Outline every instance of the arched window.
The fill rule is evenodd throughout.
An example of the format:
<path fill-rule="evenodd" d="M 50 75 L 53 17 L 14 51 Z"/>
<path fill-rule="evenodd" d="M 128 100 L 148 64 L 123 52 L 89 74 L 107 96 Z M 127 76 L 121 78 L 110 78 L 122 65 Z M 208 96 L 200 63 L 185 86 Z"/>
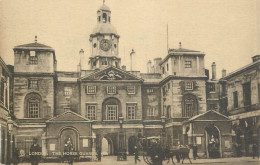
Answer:
<path fill-rule="evenodd" d="M 107 21 L 107 14 L 105 13 L 103 13 L 103 18 L 102 18 L 104 23 L 108 22 Z"/>
<path fill-rule="evenodd" d="M 119 116 L 122 116 L 121 104 L 119 100 L 116 98 L 110 98 L 106 99 L 103 103 L 102 108 L 102 116 L 103 120 L 113 121 L 117 121 Z"/>
<path fill-rule="evenodd" d="M 195 96 L 191 94 L 186 94 L 188 95 L 183 96 L 183 102 L 182 117 L 191 117 L 198 114 L 198 104 L 197 100 Z"/>
<path fill-rule="evenodd" d="M 40 110 L 41 106 L 41 98 L 39 94 L 35 93 L 32 93 L 28 94 L 25 98 L 25 118 L 40 118 L 41 116 Z"/>

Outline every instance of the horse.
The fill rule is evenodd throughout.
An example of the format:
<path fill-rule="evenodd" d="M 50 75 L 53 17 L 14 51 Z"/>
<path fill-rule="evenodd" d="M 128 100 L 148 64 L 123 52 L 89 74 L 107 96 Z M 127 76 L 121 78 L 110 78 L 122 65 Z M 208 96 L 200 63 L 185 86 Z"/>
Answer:
<path fill-rule="evenodd" d="M 191 164 L 192 164 L 191 159 L 190 161 L 189 154 L 190 148 L 187 146 L 179 146 L 178 148 L 172 149 L 167 149 L 166 147 L 165 154 L 165 158 L 168 159 L 168 163 L 167 161 L 168 164 L 171 158 L 173 164 L 175 164 L 173 160 L 173 157 L 176 156 L 177 162 L 180 162 L 181 158 L 182 160 L 182 165 L 183 163 L 185 158 L 188 158 L 190 163 Z"/>

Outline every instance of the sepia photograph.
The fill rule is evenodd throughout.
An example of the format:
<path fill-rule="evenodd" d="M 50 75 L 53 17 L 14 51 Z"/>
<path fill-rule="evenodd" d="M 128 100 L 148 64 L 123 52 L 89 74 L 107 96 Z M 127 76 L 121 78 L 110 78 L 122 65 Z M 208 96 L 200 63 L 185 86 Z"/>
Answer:
<path fill-rule="evenodd" d="M 118 165 L 176 165 L 181 164 L 260 165 L 260 0 L 55 0 L 0 0 L 0 164 L 7 165 L 67 165 Z"/>

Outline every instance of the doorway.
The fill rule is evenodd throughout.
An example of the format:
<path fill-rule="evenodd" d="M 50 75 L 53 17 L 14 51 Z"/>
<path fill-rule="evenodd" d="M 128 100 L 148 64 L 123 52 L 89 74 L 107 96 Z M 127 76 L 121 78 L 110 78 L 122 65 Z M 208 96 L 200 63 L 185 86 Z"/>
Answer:
<path fill-rule="evenodd" d="M 137 145 L 135 140 L 136 140 L 135 136 L 131 136 L 130 138 L 129 136 L 128 143 L 128 149 L 129 155 L 134 155 L 135 149 L 134 147 Z"/>
<path fill-rule="evenodd" d="M 221 137 L 219 129 L 215 126 L 214 125 L 210 125 L 206 127 L 205 131 L 206 147 L 207 157 L 210 158 L 218 158 L 222 157 L 221 146 Z"/>
<path fill-rule="evenodd" d="M 102 140 L 102 152 L 100 153 L 104 156 L 111 155 L 113 154 L 112 150 L 113 152 L 113 147 L 112 140 L 107 137 L 103 137 Z"/>
<path fill-rule="evenodd" d="M 76 130 L 72 128 L 66 128 L 62 130 L 60 136 L 60 146 L 61 152 L 65 152 L 64 151 L 65 146 L 69 145 L 71 146 L 71 150 L 74 151 L 78 151 L 78 144 L 79 142 L 78 137 L 79 139 L 78 134 Z"/>

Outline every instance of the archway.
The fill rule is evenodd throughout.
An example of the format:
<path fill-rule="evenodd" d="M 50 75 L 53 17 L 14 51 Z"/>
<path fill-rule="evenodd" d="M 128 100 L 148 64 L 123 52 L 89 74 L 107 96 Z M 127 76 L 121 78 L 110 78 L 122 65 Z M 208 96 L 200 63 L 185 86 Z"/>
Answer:
<path fill-rule="evenodd" d="M 128 143 L 128 149 L 129 155 L 134 155 L 135 149 L 134 150 L 135 145 L 137 145 L 135 140 L 136 140 L 135 136 L 131 136 L 130 138 L 129 136 Z"/>
<path fill-rule="evenodd" d="M 68 144 L 72 146 L 72 151 L 78 151 L 79 141 L 79 137 L 78 132 L 75 128 L 71 127 L 67 127 L 67 128 L 62 129 L 60 133 L 60 148 L 61 152 L 64 152 L 64 149 L 65 145 L 69 145 Z"/>
<path fill-rule="evenodd" d="M 111 139 L 110 139 L 107 137 L 103 137 L 102 140 L 102 149 L 101 153 L 103 156 L 112 155 L 113 151 L 112 153 L 113 149 L 113 145 Z"/>
<path fill-rule="evenodd" d="M 206 149 L 207 157 L 210 158 L 217 158 L 222 157 L 221 140 L 221 136 L 220 132 L 218 128 L 212 124 L 205 128 L 205 135 Z"/>

